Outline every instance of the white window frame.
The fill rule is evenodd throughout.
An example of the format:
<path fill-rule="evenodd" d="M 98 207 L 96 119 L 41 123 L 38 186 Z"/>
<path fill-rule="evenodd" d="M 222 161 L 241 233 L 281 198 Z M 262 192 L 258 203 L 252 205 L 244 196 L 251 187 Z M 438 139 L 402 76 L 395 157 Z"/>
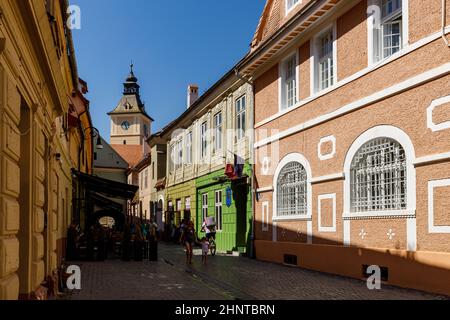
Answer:
<path fill-rule="evenodd" d="M 382 0 L 368 0 L 368 17 L 367 21 L 368 37 L 368 65 L 370 66 L 381 63 L 383 61 L 393 56 L 399 55 L 409 46 L 409 0 L 402 0 L 402 7 L 400 13 L 395 13 L 388 17 L 382 20 Z M 401 14 L 402 18 L 400 40 L 401 46 L 398 52 L 386 57 L 384 57 L 382 30 L 379 30 L 381 34 L 377 35 L 375 27 L 376 19 L 375 15 L 380 14 L 381 23 L 393 19 Z M 378 36 L 378 40 L 374 38 Z"/>
<path fill-rule="evenodd" d="M 175 169 L 175 149 L 176 143 L 171 143 L 169 147 L 169 172 L 172 173 Z"/>
<path fill-rule="evenodd" d="M 312 183 L 311 185 L 312 174 L 311 167 L 308 161 L 302 154 L 298 153 L 292 153 L 285 156 L 279 163 L 273 177 L 273 210 L 272 221 L 276 222 L 279 221 L 286 221 L 305 220 L 310 221 L 312 218 Z M 306 171 L 307 177 L 307 211 L 306 215 L 279 216 L 277 214 L 278 211 L 277 206 L 277 185 L 280 173 L 285 166 L 292 162 L 298 162 L 303 166 Z"/>
<path fill-rule="evenodd" d="M 315 35 L 312 40 L 311 47 L 311 86 L 312 93 L 315 94 L 333 88 L 338 82 L 338 70 L 337 47 L 337 27 L 336 22 L 334 22 Z M 331 32 L 333 37 L 332 49 L 333 69 L 333 75 L 332 82 L 327 88 L 322 88 L 320 83 L 319 66 L 319 41 L 325 34 Z"/>
<path fill-rule="evenodd" d="M 221 151 L 223 147 L 223 115 L 222 111 L 220 111 L 215 114 L 213 118 L 214 126 L 214 151 L 215 153 Z M 220 119 L 220 122 L 217 121 Z"/>
<path fill-rule="evenodd" d="M 186 136 L 186 163 L 187 165 L 191 165 L 192 164 L 193 156 L 193 150 L 192 146 L 193 140 L 193 135 L 192 131 L 189 131 Z"/>
<path fill-rule="evenodd" d="M 236 125 L 236 140 L 239 141 L 245 138 L 246 136 L 247 118 L 247 104 L 246 95 L 244 94 L 235 100 L 235 111 L 236 115 L 235 119 Z M 238 111 L 238 104 L 239 102 L 242 107 L 242 101 L 244 104 L 244 108 Z"/>
<path fill-rule="evenodd" d="M 291 53 L 279 63 L 279 89 L 278 87 L 279 95 L 279 111 L 281 112 L 292 108 L 296 106 L 300 99 L 299 78 L 299 50 L 295 50 L 297 51 Z M 295 87 L 294 91 L 295 95 L 294 102 L 290 105 L 288 104 L 286 82 L 287 81 L 286 77 L 286 67 L 288 62 L 294 59 L 295 56 L 295 79 L 289 78 L 295 81 Z"/>
<path fill-rule="evenodd" d="M 303 0 L 298 0 L 294 3 L 290 5 L 289 1 L 294 1 L 292 0 L 285 0 L 285 8 L 286 16 L 299 5 L 302 4 Z"/>
<path fill-rule="evenodd" d="M 215 212 L 216 226 L 216 230 L 218 231 L 222 231 L 223 229 L 223 205 L 222 201 L 223 197 L 223 191 L 221 190 L 216 190 L 215 193 Z"/>
<path fill-rule="evenodd" d="M 191 210 L 191 197 L 186 197 L 185 200 L 185 210 Z"/>
<path fill-rule="evenodd" d="M 268 232 L 269 230 L 269 203 L 270 202 L 266 201 L 262 203 L 261 213 L 262 231 L 263 232 Z"/>
<path fill-rule="evenodd" d="M 416 173 L 414 165 L 415 157 L 415 151 L 411 140 L 405 132 L 396 127 L 386 125 L 382 125 L 370 129 L 357 138 L 350 148 L 345 159 L 344 174 L 346 178 L 344 182 L 344 211 L 343 215 L 344 219 L 360 218 L 381 217 L 403 216 L 408 217 L 414 217 L 416 213 Z M 351 167 L 354 157 L 363 145 L 376 138 L 389 138 L 397 141 L 404 148 L 406 159 L 406 174 L 407 182 L 406 186 L 407 190 L 406 194 L 407 200 L 407 204 L 406 209 L 402 210 L 362 212 L 360 213 L 351 211 Z"/>
<path fill-rule="evenodd" d="M 177 140 L 176 145 L 176 149 L 175 147 L 176 153 L 176 170 L 180 170 L 183 166 L 183 138 L 181 138 Z"/>
<path fill-rule="evenodd" d="M 207 121 L 204 121 L 200 126 L 200 157 L 201 159 L 205 159 L 207 157 L 208 151 L 207 153 L 208 147 L 208 135 L 207 137 L 208 131 L 208 125 Z"/>
<path fill-rule="evenodd" d="M 202 196 L 202 221 L 204 221 L 208 215 L 208 193 L 203 193 Z"/>

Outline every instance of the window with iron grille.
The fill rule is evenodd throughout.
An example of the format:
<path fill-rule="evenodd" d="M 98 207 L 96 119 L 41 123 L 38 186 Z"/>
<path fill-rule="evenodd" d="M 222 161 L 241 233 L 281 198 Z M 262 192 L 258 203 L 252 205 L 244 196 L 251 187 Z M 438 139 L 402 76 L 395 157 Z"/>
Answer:
<path fill-rule="evenodd" d="M 307 215 L 307 174 L 305 169 L 299 162 L 290 162 L 280 172 L 277 183 L 277 217 L 286 217 L 300 215 Z"/>
<path fill-rule="evenodd" d="M 405 152 L 403 148 L 397 141 L 387 138 L 378 138 L 370 141 L 361 147 L 353 159 L 351 167 L 351 210 L 356 213 L 363 212 L 389 211 L 396 210 L 403 210 L 407 208 L 407 168 Z"/>

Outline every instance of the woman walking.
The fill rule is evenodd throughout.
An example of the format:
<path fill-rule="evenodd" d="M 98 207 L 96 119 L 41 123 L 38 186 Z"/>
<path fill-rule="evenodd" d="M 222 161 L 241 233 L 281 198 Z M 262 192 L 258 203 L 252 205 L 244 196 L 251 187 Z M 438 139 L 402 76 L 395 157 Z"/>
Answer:
<path fill-rule="evenodd" d="M 181 238 L 182 242 L 185 246 L 186 250 L 186 264 L 192 264 L 193 250 L 193 248 L 195 241 L 196 236 L 193 222 L 191 221 L 190 220 L 184 229 Z"/>

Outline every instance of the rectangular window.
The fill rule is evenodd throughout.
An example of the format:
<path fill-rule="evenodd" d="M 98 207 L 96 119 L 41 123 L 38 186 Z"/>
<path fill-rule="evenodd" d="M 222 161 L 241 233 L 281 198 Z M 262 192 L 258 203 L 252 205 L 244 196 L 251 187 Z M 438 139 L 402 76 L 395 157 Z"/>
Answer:
<path fill-rule="evenodd" d="M 186 137 L 186 164 L 192 164 L 192 131 L 188 133 Z"/>
<path fill-rule="evenodd" d="M 169 172 L 173 172 L 174 168 L 175 156 L 175 144 L 174 144 L 170 146 L 170 150 L 169 167 Z"/>
<path fill-rule="evenodd" d="M 155 162 L 152 162 L 152 178 L 154 181 L 155 177 Z"/>
<path fill-rule="evenodd" d="M 326 89 L 334 85 L 335 79 L 334 68 L 335 70 L 334 51 L 334 42 L 333 29 L 330 29 L 319 36 L 316 40 L 316 74 L 315 76 L 317 80 L 316 86 L 319 91 Z"/>
<path fill-rule="evenodd" d="M 183 139 L 178 140 L 178 141 L 176 145 L 176 158 L 177 156 L 176 163 L 176 170 L 178 170 L 182 168 L 183 162 Z"/>
<path fill-rule="evenodd" d="M 245 95 L 236 100 L 236 134 L 237 140 L 241 140 L 245 137 L 246 125 L 246 97 Z"/>
<path fill-rule="evenodd" d="M 191 208 L 191 199 L 190 197 L 186 197 L 185 200 L 185 210 L 190 210 Z"/>
<path fill-rule="evenodd" d="M 208 216 L 208 194 L 206 193 L 202 195 L 202 212 L 203 222 Z"/>
<path fill-rule="evenodd" d="M 220 190 L 215 192 L 215 211 L 216 229 L 218 231 L 222 231 L 222 190 Z"/>
<path fill-rule="evenodd" d="M 281 89 L 281 108 L 286 109 L 292 107 L 296 104 L 297 100 L 297 71 L 296 73 L 297 65 L 297 55 L 295 54 L 282 62 L 281 67 L 282 86 Z"/>
<path fill-rule="evenodd" d="M 176 202 L 176 207 L 177 205 L 176 210 L 177 211 L 181 211 L 182 209 L 182 203 L 181 199 L 177 199 Z"/>
<path fill-rule="evenodd" d="M 145 170 L 144 179 L 145 189 L 149 188 L 148 187 L 148 169 Z"/>
<path fill-rule="evenodd" d="M 207 122 L 203 122 L 201 126 L 201 158 L 203 159 L 206 157 L 207 153 Z"/>
<path fill-rule="evenodd" d="M 381 14 L 381 20 L 379 25 L 377 25 L 377 21 L 376 12 L 372 18 L 376 20 L 372 24 L 373 26 L 371 31 L 372 33 L 372 42 L 373 52 L 372 61 L 375 63 L 381 60 L 389 57 L 402 49 L 403 39 L 406 35 L 403 35 L 403 23 L 402 0 L 379 0 L 374 3 L 380 8 Z"/>
<path fill-rule="evenodd" d="M 214 151 L 216 152 L 222 149 L 222 112 L 218 112 L 214 117 Z"/>
<path fill-rule="evenodd" d="M 269 214 L 269 202 L 263 202 L 262 205 L 262 214 L 261 212 L 262 218 L 261 216 L 262 224 L 262 230 L 263 232 L 267 232 L 269 230 L 268 226 Z"/>
<path fill-rule="evenodd" d="M 286 0 L 286 14 L 290 12 L 297 4 L 302 3 L 302 0 Z"/>

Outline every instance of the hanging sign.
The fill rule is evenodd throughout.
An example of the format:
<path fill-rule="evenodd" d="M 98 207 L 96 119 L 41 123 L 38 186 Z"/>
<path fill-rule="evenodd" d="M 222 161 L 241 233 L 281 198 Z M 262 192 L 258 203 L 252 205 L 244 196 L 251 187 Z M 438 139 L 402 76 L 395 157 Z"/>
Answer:
<path fill-rule="evenodd" d="M 232 190 L 229 186 L 226 190 L 226 203 L 227 207 L 230 207 L 232 204 Z"/>

